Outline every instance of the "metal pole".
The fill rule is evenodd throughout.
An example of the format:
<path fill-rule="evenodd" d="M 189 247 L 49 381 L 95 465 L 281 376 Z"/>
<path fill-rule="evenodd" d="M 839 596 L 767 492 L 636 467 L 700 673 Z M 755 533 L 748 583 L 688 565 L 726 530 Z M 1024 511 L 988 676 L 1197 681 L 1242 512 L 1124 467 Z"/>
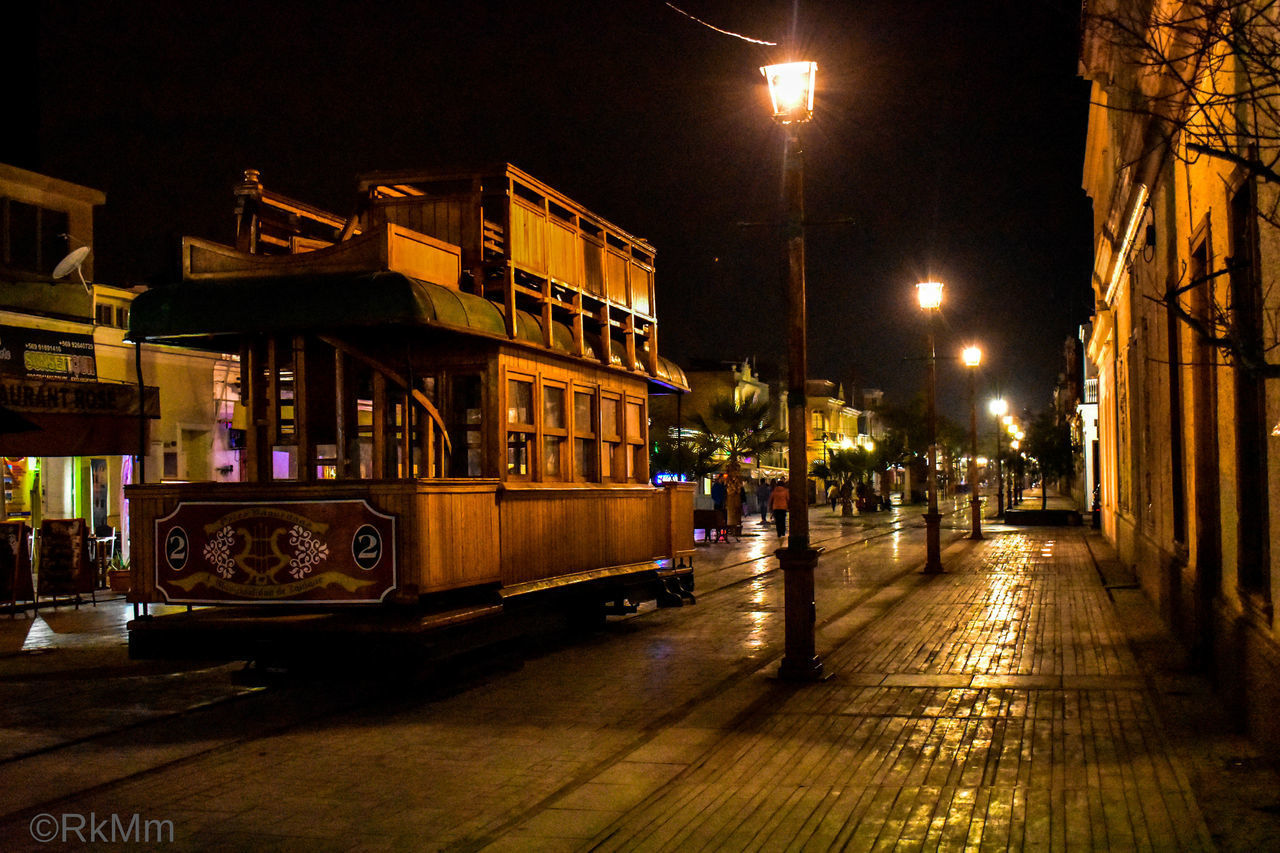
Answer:
<path fill-rule="evenodd" d="M 971 494 L 970 502 L 971 506 L 971 532 L 969 538 L 975 540 L 980 540 L 984 538 L 981 529 L 981 502 L 977 479 L 978 466 L 977 461 L 978 450 L 976 377 L 977 371 L 976 366 L 971 368 L 970 383 L 971 425 L 971 451 L 968 476 Z"/>
<path fill-rule="evenodd" d="M 807 430 L 805 387 L 807 375 L 807 322 L 805 300 L 803 169 L 803 151 L 798 131 L 794 125 L 788 125 L 783 167 L 783 191 L 786 207 L 785 238 L 788 266 L 789 348 L 788 393 L 789 425 L 789 536 L 787 546 L 776 551 L 784 577 L 785 652 L 778 673 L 783 680 L 815 681 L 824 678 L 824 666 L 816 652 L 815 634 L 816 616 L 814 577 L 819 551 L 810 547 L 807 484 Z"/>
<path fill-rule="evenodd" d="M 936 363 L 934 317 L 937 309 L 928 309 L 928 369 L 927 373 L 928 435 L 929 440 L 927 481 L 928 509 L 924 517 L 926 524 L 926 563 L 923 571 L 927 574 L 941 573 L 943 569 L 940 559 L 940 514 L 938 508 L 937 485 L 937 448 L 936 439 L 937 429 L 936 406 Z"/>

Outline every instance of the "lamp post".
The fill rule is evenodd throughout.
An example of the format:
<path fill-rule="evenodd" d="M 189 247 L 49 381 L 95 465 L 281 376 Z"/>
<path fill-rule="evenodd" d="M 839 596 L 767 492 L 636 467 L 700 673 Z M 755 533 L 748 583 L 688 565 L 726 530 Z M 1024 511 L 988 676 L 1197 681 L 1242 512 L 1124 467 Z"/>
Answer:
<path fill-rule="evenodd" d="M 928 509 L 924 517 L 926 524 L 926 560 L 923 573 L 934 574 L 943 572 L 940 558 L 940 514 L 938 508 L 936 466 L 937 468 L 936 367 L 935 336 L 935 318 L 941 304 L 943 284 L 939 282 L 922 282 L 917 285 L 919 304 L 927 312 L 928 322 L 927 410 L 928 416 L 928 466 L 927 479 Z"/>
<path fill-rule="evenodd" d="M 807 324 L 805 296 L 803 153 L 798 127 L 812 117 L 817 64 L 809 60 L 766 66 L 760 69 L 768 83 L 774 118 L 786 132 L 783 162 L 783 193 L 785 209 L 784 239 L 788 266 L 788 361 L 789 503 L 790 529 L 787 546 L 776 551 L 784 577 L 785 652 L 777 675 L 784 680 L 815 681 L 824 679 L 824 666 L 817 654 L 815 641 L 816 611 L 814 596 L 814 575 L 820 551 L 810 547 L 807 484 L 807 431 L 805 388 L 807 376 Z"/>
<path fill-rule="evenodd" d="M 1004 479 L 1001 447 L 1003 426 L 1002 419 L 1007 409 L 1007 402 L 1002 398 L 994 398 L 989 403 L 989 411 L 995 418 L 997 476 L 997 509 L 995 517 L 1003 519 L 1004 513 Z"/>
<path fill-rule="evenodd" d="M 970 378 L 969 397 L 971 412 L 971 452 L 968 469 L 968 477 L 970 485 L 971 527 L 970 539 L 979 540 L 984 538 L 981 531 L 981 500 L 978 489 L 977 476 L 978 465 L 977 463 L 978 449 L 976 393 L 977 377 L 977 369 L 981 361 L 981 349 L 975 345 L 965 348 L 962 354 L 963 363 L 970 369 Z"/>

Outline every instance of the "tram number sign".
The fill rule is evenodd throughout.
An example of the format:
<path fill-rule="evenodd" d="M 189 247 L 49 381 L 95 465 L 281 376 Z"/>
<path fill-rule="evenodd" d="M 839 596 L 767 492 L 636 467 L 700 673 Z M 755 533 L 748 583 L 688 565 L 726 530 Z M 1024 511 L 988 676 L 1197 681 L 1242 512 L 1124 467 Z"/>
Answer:
<path fill-rule="evenodd" d="M 169 515 L 156 521 L 156 588 L 172 603 L 369 603 L 382 601 L 396 586 L 395 517 L 373 509 L 363 500 L 277 502 L 269 504 L 234 502 L 183 502 Z"/>
<path fill-rule="evenodd" d="M 174 525 L 166 535 L 166 539 L 164 543 L 164 555 L 165 563 L 169 569 L 175 572 L 182 572 L 187 565 L 190 543 L 188 537 L 183 527 Z"/>
<path fill-rule="evenodd" d="M 375 526 L 366 524 L 358 529 L 352 541 L 352 552 L 354 561 L 359 568 L 366 571 L 372 571 L 378 564 L 382 558 L 383 544 L 381 534 Z"/>

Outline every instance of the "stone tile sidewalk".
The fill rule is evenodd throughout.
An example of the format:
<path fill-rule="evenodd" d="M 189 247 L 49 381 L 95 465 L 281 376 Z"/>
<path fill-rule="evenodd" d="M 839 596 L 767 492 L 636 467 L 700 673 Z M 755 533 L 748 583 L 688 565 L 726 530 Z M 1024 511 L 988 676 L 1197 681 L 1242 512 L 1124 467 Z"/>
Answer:
<path fill-rule="evenodd" d="M 989 528 L 983 542 L 962 541 L 963 525 L 944 526 L 944 576 L 919 575 L 923 549 L 920 525 L 904 509 L 898 525 L 871 536 L 863 524 L 815 514 L 814 537 L 827 545 L 818 571 L 819 650 L 832 677 L 821 684 L 791 685 L 774 679 L 781 650 L 781 585 L 768 536 L 698 551 L 710 584 L 694 608 L 641 612 L 584 642 L 534 655 L 520 671 L 493 677 L 446 698 L 404 695 L 214 750 L 57 803 L 58 812 L 138 815 L 174 821 L 177 849 L 386 850 L 1157 850 L 1280 849 L 1276 776 L 1248 743 L 1230 732 L 1206 686 L 1185 668 L 1172 643 L 1097 535 L 1082 528 Z M 22 838 L 26 826 L 17 819 L 0 826 L 7 849 L 49 849 Z M 102 751 L 85 760 L 117 761 Z"/>

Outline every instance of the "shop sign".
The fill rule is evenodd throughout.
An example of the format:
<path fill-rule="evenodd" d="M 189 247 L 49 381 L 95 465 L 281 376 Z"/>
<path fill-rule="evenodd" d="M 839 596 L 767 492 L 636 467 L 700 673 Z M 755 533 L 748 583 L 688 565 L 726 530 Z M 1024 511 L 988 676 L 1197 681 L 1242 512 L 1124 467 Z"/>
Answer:
<path fill-rule="evenodd" d="M 0 376 L 57 377 L 67 379 L 94 380 L 97 376 L 93 335 L 71 333 L 31 328 L 0 325 Z"/>
<path fill-rule="evenodd" d="M 395 517 L 376 511 L 364 499 L 253 504 L 229 502 L 181 502 L 171 515 L 155 521 L 156 586 L 169 602 L 199 604 L 236 603 L 352 604 L 381 602 L 396 586 Z"/>
<path fill-rule="evenodd" d="M 0 376 L 0 406 L 16 411 L 56 414 L 85 414 L 138 415 L 139 389 L 137 385 L 125 383 L 87 382 L 32 378 L 16 378 Z M 146 385 L 142 414 L 154 418 L 160 415 L 157 388 Z"/>

